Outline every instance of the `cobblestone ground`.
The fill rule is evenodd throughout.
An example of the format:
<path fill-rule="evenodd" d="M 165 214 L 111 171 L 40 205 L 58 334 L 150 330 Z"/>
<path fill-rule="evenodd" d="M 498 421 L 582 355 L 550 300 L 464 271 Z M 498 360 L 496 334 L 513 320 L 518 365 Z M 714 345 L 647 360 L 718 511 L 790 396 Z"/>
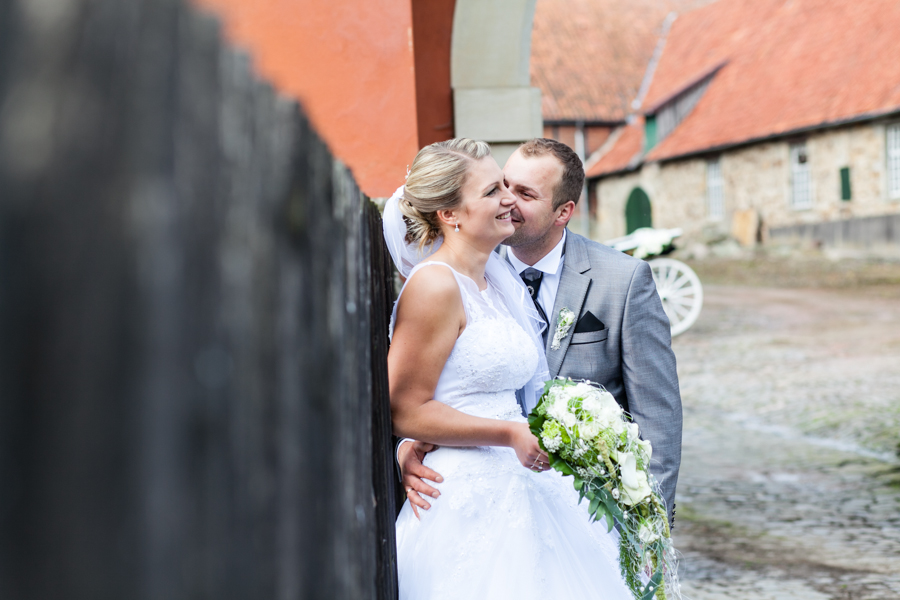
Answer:
<path fill-rule="evenodd" d="M 683 554 L 682 592 L 692 600 L 734 599 L 747 600 L 900 600 L 900 463 L 894 455 L 900 438 L 900 286 L 833 290 L 707 286 L 704 310 L 696 326 L 675 340 L 685 410 L 684 455 L 678 490 L 675 544 Z"/>

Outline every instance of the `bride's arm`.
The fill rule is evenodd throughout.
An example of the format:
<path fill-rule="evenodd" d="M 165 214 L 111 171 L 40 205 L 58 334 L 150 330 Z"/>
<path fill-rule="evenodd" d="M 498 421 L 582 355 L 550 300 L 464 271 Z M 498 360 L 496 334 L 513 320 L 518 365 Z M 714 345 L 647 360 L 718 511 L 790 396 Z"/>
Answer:
<path fill-rule="evenodd" d="M 446 268 L 431 267 L 422 269 L 407 284 L 399 302 L 393 336 L 388 358 L 389 386 L 394 433 L 399 436 L 413 438 L 442 446 L 506 446 L 514 448 L 522 464 L 529 467 L 537 460 L 547 461 L 527 424 L 470 416 L 433 399 L 438 380 L 457 338 L 464 329 L 466 320 L 459 289 L 452 273 Z"/>

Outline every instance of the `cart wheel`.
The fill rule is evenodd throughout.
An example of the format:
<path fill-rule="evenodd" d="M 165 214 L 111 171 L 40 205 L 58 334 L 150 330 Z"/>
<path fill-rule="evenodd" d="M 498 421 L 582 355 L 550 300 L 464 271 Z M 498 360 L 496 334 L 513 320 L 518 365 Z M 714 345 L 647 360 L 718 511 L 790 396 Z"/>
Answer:
<path fill-rule="evenodd" d="M 659 258 L 648 261 L 664 310 L 670 321 L 672 337 L 676 336 L 684 332 L 694 324 L 698 317 L 702 308 L 703 298 L 702 286 L 698 277 L 692 269 L 682 262 L 673 259 Z"/>

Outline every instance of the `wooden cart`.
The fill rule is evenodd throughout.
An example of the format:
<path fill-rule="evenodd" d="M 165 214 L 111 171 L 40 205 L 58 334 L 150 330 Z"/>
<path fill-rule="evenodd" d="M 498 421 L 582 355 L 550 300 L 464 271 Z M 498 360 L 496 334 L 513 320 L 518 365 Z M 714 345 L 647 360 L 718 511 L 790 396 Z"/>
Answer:
<path fill-rule="evenodd" d="M 681 229 L 663 229 L 641 228 L 626 236 L 603 242 L 608 246 L 647 261 L 651 268 L 652 273 L 664 310 L 670 321 L 672 337 L 676 336 L 684 332 L 694 324 L 699 316 L 703 302 L 703 292 L 701 283 L 695 272 L 686 263 L 663 256 L 673 249 L 673 240 L 684 233 Z"/>

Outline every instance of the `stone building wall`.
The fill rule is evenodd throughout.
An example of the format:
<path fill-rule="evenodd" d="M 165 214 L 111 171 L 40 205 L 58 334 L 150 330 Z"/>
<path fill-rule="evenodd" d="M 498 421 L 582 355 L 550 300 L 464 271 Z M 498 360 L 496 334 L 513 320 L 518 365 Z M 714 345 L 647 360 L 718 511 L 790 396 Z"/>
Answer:
<path fill-rule="evenodd" d="M 701 160 L 690 160 L 659 166 L 659 183 L 655 198 L 651 196 L 654 228 L 683 228 L 687 235 L 692 235 L 695 229 L 701 228 L 706 219 L 706 162 Z"/>
<path fill-rule="evenodd" d="M 745 159 L 757 147 L 732 153 L 728 157 L 728 170 L 723 157 L 723 171 L 733 173 L 734 185 L 731 191 L 736 203 L 760 211 L 766 226 L 772 228 L 871 216 L 900 213 L 900 202 L 887 198 L 885 140 L 885 123 L 880 122 L 832 130 L 809 136 L 806 141 L 812 180 L 812 206 L 807 209 L 795 209 L 790 207 L 790 183 L 789 142 L 766 144 L 769 166 Z M 841 200 L 840 170 L 843 166 L 850 168 L 852 199 L 848 201 Z M 748 185 L 758 184 L 766 181 L 773 191 L 780 183 L 781 193 L 748 192 Z M 776 177 L 765 174 L 766 166 L 770 167 Z"/>
<path fill-rule="evenodd" d="M 597 219 L 591 230 L 593 238 L 599 241 L 624 236 L 626 232 L 625 209 L 630 193 L 639 186 L 650 196 L 653 227 L 670 228 L 681 227 L 688 233 L 696 223 L 698 233 L 705 218 L 705 161 L 691 160 L 661 166 L 658 162 L 647 164 L 637 171 L 605 178 L 596 183 L 597 204 Z"/>
<path fill-rule="evenodd" d="M 647 165 L 644 169 L 623 175 L 618 175 L 605 178 L 595 182 L 596 200 L 596 220 L 592 221 L 591 232 L 592 240 L 603 241 L 622 236 L 626 234 L 625 208 L 628 196 L 636 186 L 644 186 L 646 181 L 652 179 L 644 172 L 652 169 L 654 165 Z M 650 195 L 652 203 L 654 197 Z"/>
<path fill-rule="evenodd" d="M 604 178 L 594 183 L 598 201 L 597 220 L 592 229 L 595 239 L 604 240 L 625 234 L 625 206 L 632 190 L 638 185 L 649 195 L 652 205 L 654 227 L 685 229 L 685 239 L 700 239 L 716 233 L 737 233 L 749 223 L 752 228 L 759 219 L 764 242 L 768 230 L 827 222 L 900 214 L 900 199 L 888 199 L 886 175 L 886 125 L 896 121 L 882 121 L 835 129 L 809 135 L 806 144 L 811 176 L 812 204 L 808 209 L 791 208 L 790 140 L 773 141 L 724 152 L 719 155 L 723 182 L 724 216 L 718 220 L 709 218 L 706 195 L 707 160 L 715 156 L 663 163 L 646 164 L 639 171 Z M 841 200 L 841 167 L 850 167 L 852 200 Z M 752 243 L 756 236 L 738 235 L 743 241 Z"/>

